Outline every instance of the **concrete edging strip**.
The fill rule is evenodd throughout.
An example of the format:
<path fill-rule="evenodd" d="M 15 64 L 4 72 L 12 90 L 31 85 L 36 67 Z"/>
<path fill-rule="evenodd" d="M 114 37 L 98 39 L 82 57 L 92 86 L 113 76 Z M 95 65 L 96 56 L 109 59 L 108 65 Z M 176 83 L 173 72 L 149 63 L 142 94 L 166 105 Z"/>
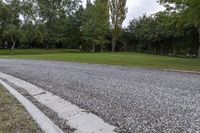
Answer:
<path fill-rule="evenodd" d="M 27 99 L 18 92 L 13 88 L 6 83 L 4 81 L 0 80 L 0 84 L 1 84 L 16 98 L 25 108 L 30 114 L 40 127 L 45 133 L 64 133 L 61 129 L 54 124 L 47 116 L 43 113 L 33 104 Z"/>
<path fill-rule="evenodd" d="M 50 92 L 44 90 L 28 82 L 15 77 L 10 75 L 6 74 L 0 72 L 0 78 L 5 79 L 9 82 L 14 84 L 15 85 L 24 89 L 39 102 L 52 110 L 62 119 L 67 120 L 67 125 L 71 126 L 70 127 L 75 129 L 75 133 L 116 133 L 115 130 L 117 127 L 111 125 L 105 122 L 100 118 L 94 114 L 91 113 L 83 109 L 82 109 L 75 105 L 55 95 Z"/>

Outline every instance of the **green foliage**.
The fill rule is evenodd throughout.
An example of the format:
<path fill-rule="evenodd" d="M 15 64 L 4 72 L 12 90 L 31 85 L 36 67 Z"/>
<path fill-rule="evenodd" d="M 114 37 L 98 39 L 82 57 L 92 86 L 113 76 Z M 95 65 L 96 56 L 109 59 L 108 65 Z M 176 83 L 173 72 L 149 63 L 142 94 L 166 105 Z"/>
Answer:
<path fill-rule="evenodd" d="M 126 31 L 127 38 L 135 38 L 134 44 L 132 44 L 134 49 L 139 51 L 165 55 L 172 54 L 175 56 L 179 55 L 192 56 L 199 54 L 200 56 L 200 42 L 198 43 L 198 37 L 200 41 L 199 11 L 200 13 L 199 6 L 200 5 L 198 0 L 160 0 L 160 3 L 166 7 L 166 10 L 149 16 L 144 15 L 144 16 L 134 20 L 130 22 L 129 26 Z M 199 47 L 199 52 L 197 51 Z"/>
<path fill-rule="evenodd" d="M 97 0 L 94 2 L 94 6 L 89 0 L 88 2 L 86 10 L 85 18 L 86 18 L 82 28 L 83 29 L 83 33 L 84 37 L 83 38 L 86 42 L 87 43 L 91 43 L 92 45 L 92 51 L 94 52 L 96 48 L 96 46 L 100 46 L 101 47 L 106 43 L 109 41 L 105 39 L 108 34 L 109 30 L 109 15 L 108 17 L 109 12 L 107 3 L 101 0 Z"/>
<path fill-rule="evenodd" d="M 11 48 L 11 54 L 14 48 L 60 48 L 81 49 L 81 51 L 102 51 L 100 50 L 109 51 L 112 46 L 112 51 L 130 51 L 132 50 L 167 55 L 175 55 L 194 56 L 198 54 L 200 55 L 200 31 L 199 14 L 200 10 L 199 5 L 200 5 L 199 0 L 159 0 L 159 2 L 165 6 L 167 10 L 162 12 L 157 13 L 150 16 L 145 15 L 131 21 L 127 28 L 123 28 L 122 24 L 126 16 L 127 11 L 126 4 L 126 0 L 94 0 L 96 1 L 87 0 L 86 8 L 83 6 L 80 0 L 0 0 L 0 48 Z"/>
<path fill-rule="evenodd" d="M 78 37 L 81 38 L 81 32 L 80 28 L 82 25 L 81 14 L 85 13 L 83 7 L 80 6 L 80 0 L 62 0 L 58 1 L 50 0 L 31 0 L 27 1 L 13 0 L 9 0 L 5 1 L 0 1 L 0 36 L 1 38 L 0 43 L 0 47 L 7 47 L 3 45 L 7 42 L 12 51 L 15 46 L 19 48 L 30 48 L 35 47 L 33 48 L 44 47 L 48 48 L 55 47 L 63 47 L 66 45 L 71 45 L 79 42 L 76 42 L 76 36 L 80 36 Z"/>
<path fill-rule="evenodd" d="M 42 19 L 42 23 L 44 23 L 47 33 L 46 40 L 47 44 L 46 47 L 48 48 L 55 47 L 56 44 L 62 43 L 66 36 L 65 35 L 65 29 L 67 26 L 71 26 L 69 25 L 69 21 L 72 19 L 69 19 L 77 9 L 78 6 L 79 8 L 79 1 L 75 0 L 74 1 L 68 0 L 61 0 L 57 1 L 53 0 L 37 0 L 38 5 L 39 9 L 38 11 L 39 15 Z"/>
<path fill-rule="evenodd" d="M 194 25 L 197 29 L 199 33 L 199 45 L 198 54 L 200 58 L 200 12 L 200 1 L 198 0 L 160 0 L 160 3 L 164 5 L 167 9 L 167 11 L 178 14 L 179 18 L 179 23 L 183 24 L 190 23 L 194 24 Z"/>
<path fill-rule="evenodd" d="M 127 32 L 131 34 L 129 38 L 135 38 L 136 44 L 131 44 L 137 46 L 133 47 L 137 50 L 142 51 L 146 51 L 157 54 L 174 54 L 175 56 L 178 54 L 188 54 L 188 53 L 192 55 L 196 54 L 196 50 L 198 43 L 197 31 L 195 31 L 195 27 L 191 24 L 186 24 L 180 27 L 178 24 L 177 16 L 175 15 L 170 14 L 166 12 L 160 12 L 156 14 L 148 17 L 145 15 L 136 20 L 131 21 L 129 27 L 127 28 Z M 181 52 L 184 51 L 186 52 Z"/>
<path fill-rule="evenodd" d="M 200 6 L 199 8 L 200 2 L 199 0 L 160 0 L 160 3 L 164 5 L 167 9 L 167 10 L 171 12 L 175 12 L 179 14 L 182 19 L 183 20 L 187 20 L 188 22 L 192 22 L 196 24 L 199 24 L 200 22 L 200 16 L 199 11 L 200 13 Z"/>

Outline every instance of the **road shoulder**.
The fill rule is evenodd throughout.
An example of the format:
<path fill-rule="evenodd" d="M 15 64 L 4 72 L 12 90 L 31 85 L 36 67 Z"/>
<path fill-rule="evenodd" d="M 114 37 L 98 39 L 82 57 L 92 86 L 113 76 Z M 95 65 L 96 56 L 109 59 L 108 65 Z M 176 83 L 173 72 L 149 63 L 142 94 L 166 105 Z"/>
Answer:
<path fill-rule="evenodd" d="M 42 132 L 30 115 L 25 109 L 10 93 L 1 85 L 0 86 L 0 113 L 0 132 L 22 132 L 20 133 L 27 132 L 33 132 L 42 133 Z"/>

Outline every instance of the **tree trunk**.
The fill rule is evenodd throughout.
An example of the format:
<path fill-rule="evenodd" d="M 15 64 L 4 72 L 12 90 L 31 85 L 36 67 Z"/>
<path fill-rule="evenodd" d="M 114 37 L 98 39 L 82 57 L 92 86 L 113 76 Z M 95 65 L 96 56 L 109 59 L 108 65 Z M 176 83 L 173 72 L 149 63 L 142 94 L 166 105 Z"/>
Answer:
<path fill-rule="evenodd" d="M 94 20 L 93 19 L 92 30 L 93 34 L 92 35 L 92 52 L 95 52 L 95 40 L 94 42 L 95 38 L 96 32 L 96 27 L 95 29 L 96 25 L 96 24 Z"/>
<path fill-rule="evenodd" d="M 176 56 L 177 54 L 176 50 L 177 49 L 173 48 L 173 56 Z"/>
<path fill-rule="evenodd" d="M 93 38 L 92 45 L 92 52 L 95 52 L 95 43 Z"/>
<path fill-rule="evenodd" d="M 198 27 L 199 39 L 199 43 L 198 54 L 199 59 L 200 57 L 200 26 Z"/>
<path fill-rule="evenodd" d="M 13 55 L 13 51 L 15 47 L 16 42 L 15 42 L 13 38 L 11 38 L 12 42 L 12 45 L 10 51 L 10 55 Z"/>
<path fill-rule="evenodd" d="M 112 52 L 115 52 L 116 43 L 116 39 L 115 35 L 113 35 L 112 42 Z"/>

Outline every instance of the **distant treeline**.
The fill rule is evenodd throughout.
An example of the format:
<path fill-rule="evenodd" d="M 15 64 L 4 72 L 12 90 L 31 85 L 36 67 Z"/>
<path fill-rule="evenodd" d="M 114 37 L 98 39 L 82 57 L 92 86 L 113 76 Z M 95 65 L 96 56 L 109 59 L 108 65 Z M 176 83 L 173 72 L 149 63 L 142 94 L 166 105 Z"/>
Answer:
<path fill-rule="evenodd" d="M 115 0 L 97 0 L 93 2 L 88 0 L 85 9 L 80 1 L 80 0 L 32 0 L 27 1 L 15 0 L 6 0 L 4 1 L 0 0 L 0 48 L 8 49 L 21 48 L 57 48 L 80 49 L 83 51 L 91 51 L 95 52 L 104 51 L 136 51 L 167 55 L 180 55 L 195 56 L 200 55 L 200 7 L 199 9 L 200 1 L 196 0 L 190 0 L 186 2 L 179 0 L 160 0 L 159 2 L 166 7 L 166 10 L 152 15 L 150 16 L 144 15 L 136 19 L 134 18 L 125 29 L 120 27 L 125 17 L 127 9 L 125 8 L 126 0 L 119 2 L 117 6 L 113 4 Z M 113 9 L 121 9 L 117 16 L 121 16 L 114 21 L 116 15 Z M 109 21 L 111 17 L 111 22 Z"/>

